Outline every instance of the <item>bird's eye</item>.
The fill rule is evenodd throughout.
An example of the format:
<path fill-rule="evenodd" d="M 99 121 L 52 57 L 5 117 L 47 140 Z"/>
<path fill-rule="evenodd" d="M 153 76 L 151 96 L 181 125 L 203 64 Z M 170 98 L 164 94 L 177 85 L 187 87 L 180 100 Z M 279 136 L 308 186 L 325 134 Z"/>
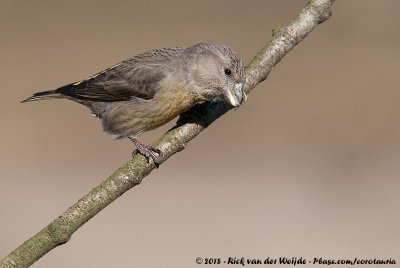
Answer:
<path fill-rule="evenodd" d="M 227 76 L 231 75 L 231 70 L 229 69 L 225 69 L 224 71 L 226 75 L 229 75 Z"/>

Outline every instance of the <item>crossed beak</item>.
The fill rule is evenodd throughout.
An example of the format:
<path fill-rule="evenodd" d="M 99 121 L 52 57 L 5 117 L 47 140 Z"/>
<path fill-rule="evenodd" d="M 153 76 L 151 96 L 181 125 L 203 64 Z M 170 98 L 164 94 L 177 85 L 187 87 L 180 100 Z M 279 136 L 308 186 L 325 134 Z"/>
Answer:
<path fill-rule="evenodd" d="M 231 87 L 227 87 L 223 89 L 224 91 L 225 100 L 232 106 L 236 109 L 235 110 L 239 108 L 243 101 L 246 101 L 247 97 L 245 93 L 244 92 L 244 88 L 242 83 L 238 83 Z"/>

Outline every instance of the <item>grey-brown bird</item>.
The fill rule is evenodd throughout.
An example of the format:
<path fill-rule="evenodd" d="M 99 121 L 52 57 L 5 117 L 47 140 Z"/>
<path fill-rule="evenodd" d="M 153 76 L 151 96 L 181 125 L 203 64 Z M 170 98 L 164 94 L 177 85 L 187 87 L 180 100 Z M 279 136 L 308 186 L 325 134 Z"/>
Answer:
<path fill-rule="evenodd" d="M 207 101 L 217 101 L 224 100 L 234 107 L 239 107 L 245 97 L 243 89 L 244 79 L 244 71 L 243 64 L 235 51 L 227 46 L 203 43 L 186 48 L 180 47 L 165 48 L 148 51 L 128 59 L 105 70 L 83 80 L 69 84 L 58 89 L 36 93 L 31 97 L 21 102 L 26 102 L 47 99 L 65 98 L 87 106 L 95 116 L 101 119 L 104 131 L 112 135 L 116 139 L 128 137 L 137 147 L 136 151 L 144 155 L 147 159 L 152 158 L 157 165 L 158 159 L 156 154 L 161 155 L 160 150 L 152 146 L 147 146 L 141 143 L 136 139 L 140 134 L 158 127 L 166 123 L 195 105 Z"/>

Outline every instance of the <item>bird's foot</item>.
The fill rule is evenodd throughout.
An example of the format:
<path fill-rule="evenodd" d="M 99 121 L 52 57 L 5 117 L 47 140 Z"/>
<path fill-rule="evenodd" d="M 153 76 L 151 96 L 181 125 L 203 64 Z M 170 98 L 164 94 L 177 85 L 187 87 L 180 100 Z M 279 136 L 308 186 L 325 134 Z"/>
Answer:
<path fill-rule="evenodd" d="M 129 137 L 130 140 L 134 143 L 137 148 L 137 149 L 132 152 L 132 157 L 133 157 L 138 153 L 142 154 L 147 160 L 148 162 L 150 158 L 154 161 L 155 165 L 158 167 L 160 163 L 159 158 L 159 156 L 163 156 L 162 155 L 162 152 L 157 148 L 153 146 L 149 145 L 144 145 L 134 138 Z M 160 155 L 158 156 L 156 154 Z"/>

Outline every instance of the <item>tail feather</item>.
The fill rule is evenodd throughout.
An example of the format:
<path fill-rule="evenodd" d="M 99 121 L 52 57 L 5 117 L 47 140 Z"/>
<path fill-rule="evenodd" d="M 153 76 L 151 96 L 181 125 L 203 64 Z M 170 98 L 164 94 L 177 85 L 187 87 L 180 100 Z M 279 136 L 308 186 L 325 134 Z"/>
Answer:
<path fill-rule="evenodd" d="M 23 103 L 33 101 L 48 99 L 52 98 L 56 98 L 60 96 L 61 95 L 54 90 L 50 90 L 50 91 L 39 92 L 34 94 L 34 95 L 20 102 Z"/>

